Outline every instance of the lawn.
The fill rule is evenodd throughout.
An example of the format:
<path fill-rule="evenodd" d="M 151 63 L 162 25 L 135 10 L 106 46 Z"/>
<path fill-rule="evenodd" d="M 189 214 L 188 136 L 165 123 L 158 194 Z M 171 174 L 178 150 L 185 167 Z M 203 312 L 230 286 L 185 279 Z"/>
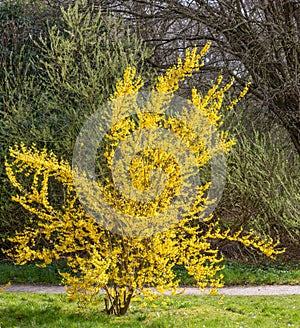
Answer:
<path fill-rule="evenodd" d="M 141 302 L 133 302 L 128 314 L 122 317 L 115 317 L 104 314 L 93 308 L 80 313 L 76 311 L 76 304 L 65 300 L 65 295 L 14 293 L 0 293 L 0 328 L 26 327 L 69 328 L 88 327 L 93 328 L 104 327 L 126 327 L 134 328 L 151 327 L 155 328 L 164 327 L 193 327 L 197 328 L 204 327 L 228 327 L 251 328 L 264 327 L 262 328 L 300 327 L 300 315 L 299 311 L 300 295 L 288 296 L 225 296 L 180 296 L 172 297 L 166 306 L 162 300 L 155 302 L 156 307 L 142 307 Z"/>
<path fill-rule="evenodd" d="M 112 317 L 99 312 L 99 308 L 86 309 L 83 313 L 79 313 L 76 308 L 76 304 L 66 300 L 65 295 L 13 293 L 0 293 L 0 328 L 33 327 L 55 327 L 59 328 L 88 327 L 94 328 L 101 327 L 151 327 L 155 328 L 164 327 L 223 327 L 252 328 L 261 327 L 265 328 L 272 327 L 300 327 L 300 295 L 286 296 L 226 296 L 222 298 L 218 296 L 179 296 L 171 298 L 167 306 L 160 301 L 155 302 L 155 307 L 143 307 L 141 302 L 133 302 L 128 314 L 123 317 Z M 227 261 L 224 272 L 226 285 L 247 284 L 300 284 L 300 269 L 299 264 L 281 264 L 277 263 L 261 266 L 243 265 Z M 0 285 L 9 281 L 13 283 L 32 283 L 36 282 L 51 283 L 60 283 L 58 270 L 68 270 L 63 264 L 57 265 L 51 265 L 45 268 L 38 268 L 31 264 L 23 266 L 16 266 L 3 262 L 0 266 Z M 177 267 L 176 272 L 185 285 L 190 285 L 194 282 L 181 267 Z"/>

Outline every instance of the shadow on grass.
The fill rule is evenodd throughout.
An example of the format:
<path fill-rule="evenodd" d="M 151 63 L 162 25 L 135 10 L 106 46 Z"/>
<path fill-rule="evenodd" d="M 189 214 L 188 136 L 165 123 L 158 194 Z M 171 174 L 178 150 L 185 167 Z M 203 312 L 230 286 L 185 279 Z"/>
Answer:
<path fill-rule="evenodd" d="M 11 293 L 5 293 L 5 305 L 0 293 L 0 307 L 1 311 L 0 318 L 0 328 L 23 327 L 60 327 L 64 328 L 79 327 L 96 327 L 96 324 L 104 324 L 109 323 L 109 317 L 101 312 L 91 311 L 83 313 L 77 311 L 75 303 L 67 301 L 65 296 L 41 294 Z"/>

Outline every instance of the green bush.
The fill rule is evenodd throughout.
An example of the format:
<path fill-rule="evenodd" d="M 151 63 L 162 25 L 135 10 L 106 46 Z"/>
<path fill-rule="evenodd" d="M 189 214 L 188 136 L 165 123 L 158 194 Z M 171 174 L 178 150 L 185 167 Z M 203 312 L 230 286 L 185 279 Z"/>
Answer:
<path fill-rule="evenodd" d="M 247 230 L 252 228 L 262 236 L 271 235 L 275 240 L 279 238 L 282 245 L 286 247 L 286 253 L 280 256 L 287 259 L 299 259 L 300 227 L 300 182 L 299 177 L 300 167 L 299 158 L 296 151 L 291 146 L 289 139 L 284 130 L 276 125 L 270 128 L 265 126 L 266 121 L 262 121 L 256 125 L 247 123 L 246 118 L 251 109 L 245 109 L 238 113 L 229 113 L 227 119 L 227 125 L 235 135 L 237 143 L 227 158 L 227 181 L 223 196 L 218 206 L 216 215 L 221 217 L 223 225 L 238 231 L 242 225 Z M 240 257 L 241 254 L 249 259 L 256 259 L 252 254 L 236 245 L 221 245 L 227 257 Z"/>
<path fill-rule="evenodd" d="M 151 53 L 137 36 L 124 26 L 123 22 L 107 14 L 88 6 L 86 1 L 81 1 L 66 9 L 61 8 L 61 18 L 57 18 L 57 25 L 48 24 L 47 33 L 38 37 L 32 36 L 30 45 L 25 44 L 24 34 L 21 39 L 24 43 L 18 47 L 20 53 L 16 56 L 11 53 L 9 61 L 2 61 L 3 78 L 0 83 L 0 108 L 1 112 L 0 143 L 4 146 L 0 152 L 1 164 L 0 174 L 1 178 L 0 223 L 0 247 L 7 247 L 6 243 L 7 237 L 13 234 L 15 230 L 20 230 L 29 219 L 22 209 L 10 201 L 11 188 L 5 174 L 4 159 L 8 152 L 9 145 L 22 142 L 28 146 L 34 143 L 39 147 L 45 147 L 52 150 L 60 157 L 71 160 L 74 143 L 81 127 L 85 121 L 93 112 L 101 107 L 109 95 L 113 93 L 116 82 L 123 74 L 126 67 L 134 64 L 140 74 L 149 80 L 150 76 L 147 60 Z M 43 15 L 49 9 L 43 5 L 37 13 Z M 53 186 L 54 190 L 58 198 L 60 190 L 59 186 Z M 18 11 L 23 8 L 18 2 Z M 28 34 L 27 38 L 31 29 L 27 29 Z"/>

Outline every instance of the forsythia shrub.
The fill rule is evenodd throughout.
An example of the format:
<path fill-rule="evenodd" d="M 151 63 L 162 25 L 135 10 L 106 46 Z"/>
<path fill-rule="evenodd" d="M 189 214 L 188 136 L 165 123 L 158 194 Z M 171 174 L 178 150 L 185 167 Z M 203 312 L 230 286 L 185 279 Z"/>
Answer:
<path fill-rule="evenodd" d="M 91 216 L 79 200 L 73 180 L 73 170 L 68 162 L 59 159 L 51 152 L 36 149 L 34 145 L 30 149 L 21 144 L 10 148 L 10 161 L 6 162 L 7 174 L 11 182 L 17 188 L 18 194 L 12 198 L 18 202 L 27 210 L 36 216 L 36 225 L 16 234 L 12 240 L 16 245 L 9 253 L 19 265 L 34 260 L 43 266 L 61 258 L 66 258 L 71 273 L 62 273 L 69 297 L 78 301 L 81 307 L 91 303 L 103 289 L 105 293 L 104 300 L 106 314 L 124 315 L 134 297 L 139 296 L 149 301 L 169 289 L 175 294 L 180 283 L 173 271 L 175 265 L 183 265 L 196 280 L 199 288 L 211 287 L 213 292 L 222 285 L 222 275 L 217 273 L 223 268 L 219 263 L 223 260 L 211 246 L 211 241 L 218 238 L 233 240 L 255 248 L 270 257 L 279 253 L 273 240 L 259 240 L 253 233 L 243 234 L 241 230 L 233 235 L 228 231 L 220 231 L 217 220 L 208 215 L 200 224 L 199 217 L 204 211 L 207 200 L 208 182 L 198 188 L 194 204 L 181 220 L 170 220 L 168 227 L 143 235 L 126 233 L 122 234 L 114 232 Z M 200 136 L 195 135 L 193 129 L 182 122 L 164 114 L 164 110 L 170 103 L 181 82 L 202 66 L 201 58 L 209 48 L 209 43 L 199 52 L 195 49 L 186 51 L 185 60 L 181 59 L 163 75 L 159 77 L 152 91 L 152 112 L 137 112 L 136 116 L 129 116 L 115 122 L 107 136 L 108 143 L 104 144 L 103 155 L 106 161 L 107 168 L 111 168 L 116 146 L 134 130 L 145 128 L 155 129 L 163 127 L 184 140 L 194 154 L 199 168 L 210 162 L 211 154 L 219 151 L 227 153 L 235 141 L 229 139 L 226 133 L 219 133 L 219 141 L 212 149 L 208 149 Z M 142 222 L 156 213 L 164 212 L 173 199 L 180 191 L 180 170 L 175 161 L 162 150 L 154 149 L 147 149 L 138 157 L 133 159 L 130 166 L 132 183 L 140 190 L 148 189 L 150 171 L 155 168 L 167 171 L 168 178 L 163 192 L 147 204 L 126 199 L 121 193 L 114 188 L 113 180 L 108 175 L 97 182 L 99 189 L 110 204 L 128 216 L 138 219 Z M 224 94 L 232 85 L 233 81 L 221 88 L 221 76 L 204 97 L 194 88 L 190 101 L 195 113 L 188 113 L 195 119 L 205 117 L 207 121 L 207 134 L 211 131 L 210 127 L 219 128 L 221 124 L 220 110 Z M 122 80 L 117 83 L 115 92 L 111 98 L 113 116 L 118 117 L 126 112 L 143 84 L 133 67 L 128 67 Z M 55 178 L 64 188 L 64 197 L 60 206 L 52 205 L 49 186 Z M 22 185 L 18 178 L 24 175 L 28 177 L 29 185 Z M 246 93 L 247 86 L 237 99 L 228 106 L 233 107 Z M 38 246 L 41 239 L 46 240 L 48 247 Z M 121 98 L 130 95 L 131 102 L 127 103 Z"/>

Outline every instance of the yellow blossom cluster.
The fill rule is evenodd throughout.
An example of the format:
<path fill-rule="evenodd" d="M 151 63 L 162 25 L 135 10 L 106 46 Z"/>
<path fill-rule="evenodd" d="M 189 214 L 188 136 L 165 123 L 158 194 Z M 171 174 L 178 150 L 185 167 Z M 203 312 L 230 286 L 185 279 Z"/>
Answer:
<path fill-rule="evenodd" d="M 0 288 L 0 292 L 4 291 L 3 290 L 11 285 L 10 281 L 9 283 L 8 283 L 5 285 L 1 287 Z"/>
<path fill-rule="evenodd" d="M 212 287 L 212 293 L 222 285 L 222 275 L 217 274 L 222 268 L 221 259 L 216 249 L 212 249 L 210 241 L 214 239 L 225 239 L 238 241 L 247 246 L 251 246 L 271 257 L 279 253 L 276 249 L 277 245 L 270 240 L 259 240 L 252 231 L 248 234 L 243 234 L 242 230 L 234 234 L 218 229 L 218 223 L 209 216 L 200 224 L 198 218 L 208 204 L 206 195 L 210 185 L 209 180 L 197 188 L 192 206 L 187 211 L 183 202 L 179 202 L 179 207 L 185 209 L 185 213 L 181 220 L 176 220 L 168 210 L 169 205 L 179 196 L 184 177 L 192 173 L 180 166 L 176 158 L 176 153 L 169 153 L 164 149 L 145 148 L 131 160 L 129 169 L 130 179 L 137 193 L 148 191 L 151 186 L 151 175 L 153 171 L 162 172 L 167 177 L 160 194 L 155 194 L 148 202 L 139 201 L 123 195 L 109 175 L 96 182 L 103 198 L 125 216 L 133 218 L 133 224 L 130 229 L 146 227 L 148 223 L 154 225 L 153 218 L 166 213 L 161 224 L 167 228 L 154 230 L 146 235 L 116 233 L 98 221 L 87 212 L 79 199 L 74 185 L 72 169 L 67 162 L 58 160 L 55 155 L 45 149 L 39 151 L 34 145 L 28 148 L 23 145 L 10 148 L 10 158 L 6 163 L 7 176 L 16 188 L 18 194 L 12 198 L 34 215 L 30 226 L 10 240 L 16 244 L 8 253 L 19 265 L 34 260 L 40 265 L 44 266 L 60 258 L 66 259 L 70 272 L 62 273 L 69 297 L 77 301 L 83 307 L 92 302 L 101 291 L 105 292 L 104 304 L 107 314 L 123 315 L 128 310 L 131 300 L 138 296 L 149 302 L 165 291 L 170 290 L 176 295 L 180 282 L 173 270 L 175 265 L 182 265 L 197 281 L 199 288 Z M 108 170 L 112 169 L 114 154 L 119 143 L 127 138 L 137 129 L 151 129 L 150 139 L 159 136 L 162 128 L 173 133 L 191 152 L 195 159 L 194 165 L 197 170 L 209 162 L 213 154 L 220 152 L 228 152 L 234 141 L 229 139 L 227 134 L 218 132 L 218 127 L 222 124 L 220 111 L 225 92 L 232 86 L 233 81 L 221 88 L 221 76 L 204 97 L 194 88 L 190 100 L 192 111 L 183 111 L 183 115 L 179 118 L 164 115 L 166 105 L 179 87 L 180 82 L 202 66 L 200 60 L 210 47 L 208 43 L 199 53 L 196 48 L 187 51 L 185 59 L 179 59 L 177 64 L 159 77 L 152 93 L 152 98 L 145 103 L 145 110 L 136 110 L 136 115 L 127 117 L 128 106 L 137 106 L 136 96 L 143 83 L 133 67 L 127 69 L 122 80 L 117 83 L 116 92 L 111 96 L 112 108 L 112 127 L 106 137 L 103 153 Z M 63 196 L 57 200 L 52 196 L 50 185 L 54 180 L 63 186 Z M 97 193 L 90 196 L 96 209 L 101 210 L 102 203 L 97 201 Z M 218 135 L 218 143 L 210 143 L 214 132 Z M 231 105 L 234 106 L 246 92 L 246 88 Z M 86 194 L 95 187 L 87 181 Z M 114 215 L 108 213 L 107 221 L 114 222 Z M 128 223 L 124 220 L 118 223 L 124 226 Z M 201 122 L 200 130 L 196 122 Z M 130 145 L 135 146 L 134 140 Z"/>
<path fill-rule="evenodd" d="M 184 80 L 187 77 L 191 76 L 193 72 L 197 71 L 205 64 L 200 61 L 209 49 L 211 43 L 207 43 L 200 52 L 197 52 L 197 48 L 195 47 L 191 50 L 187 49 L 185 56 L 185 60 L 183 62 L 181 58 L 178 58 L 177 65 L 173 66 L 174 67 L 169 68 L 165 74 L 159 77 L 155 87 L 156 91 L 161 94 L 172 94 L 179 89 L 179 82 Z"/>

